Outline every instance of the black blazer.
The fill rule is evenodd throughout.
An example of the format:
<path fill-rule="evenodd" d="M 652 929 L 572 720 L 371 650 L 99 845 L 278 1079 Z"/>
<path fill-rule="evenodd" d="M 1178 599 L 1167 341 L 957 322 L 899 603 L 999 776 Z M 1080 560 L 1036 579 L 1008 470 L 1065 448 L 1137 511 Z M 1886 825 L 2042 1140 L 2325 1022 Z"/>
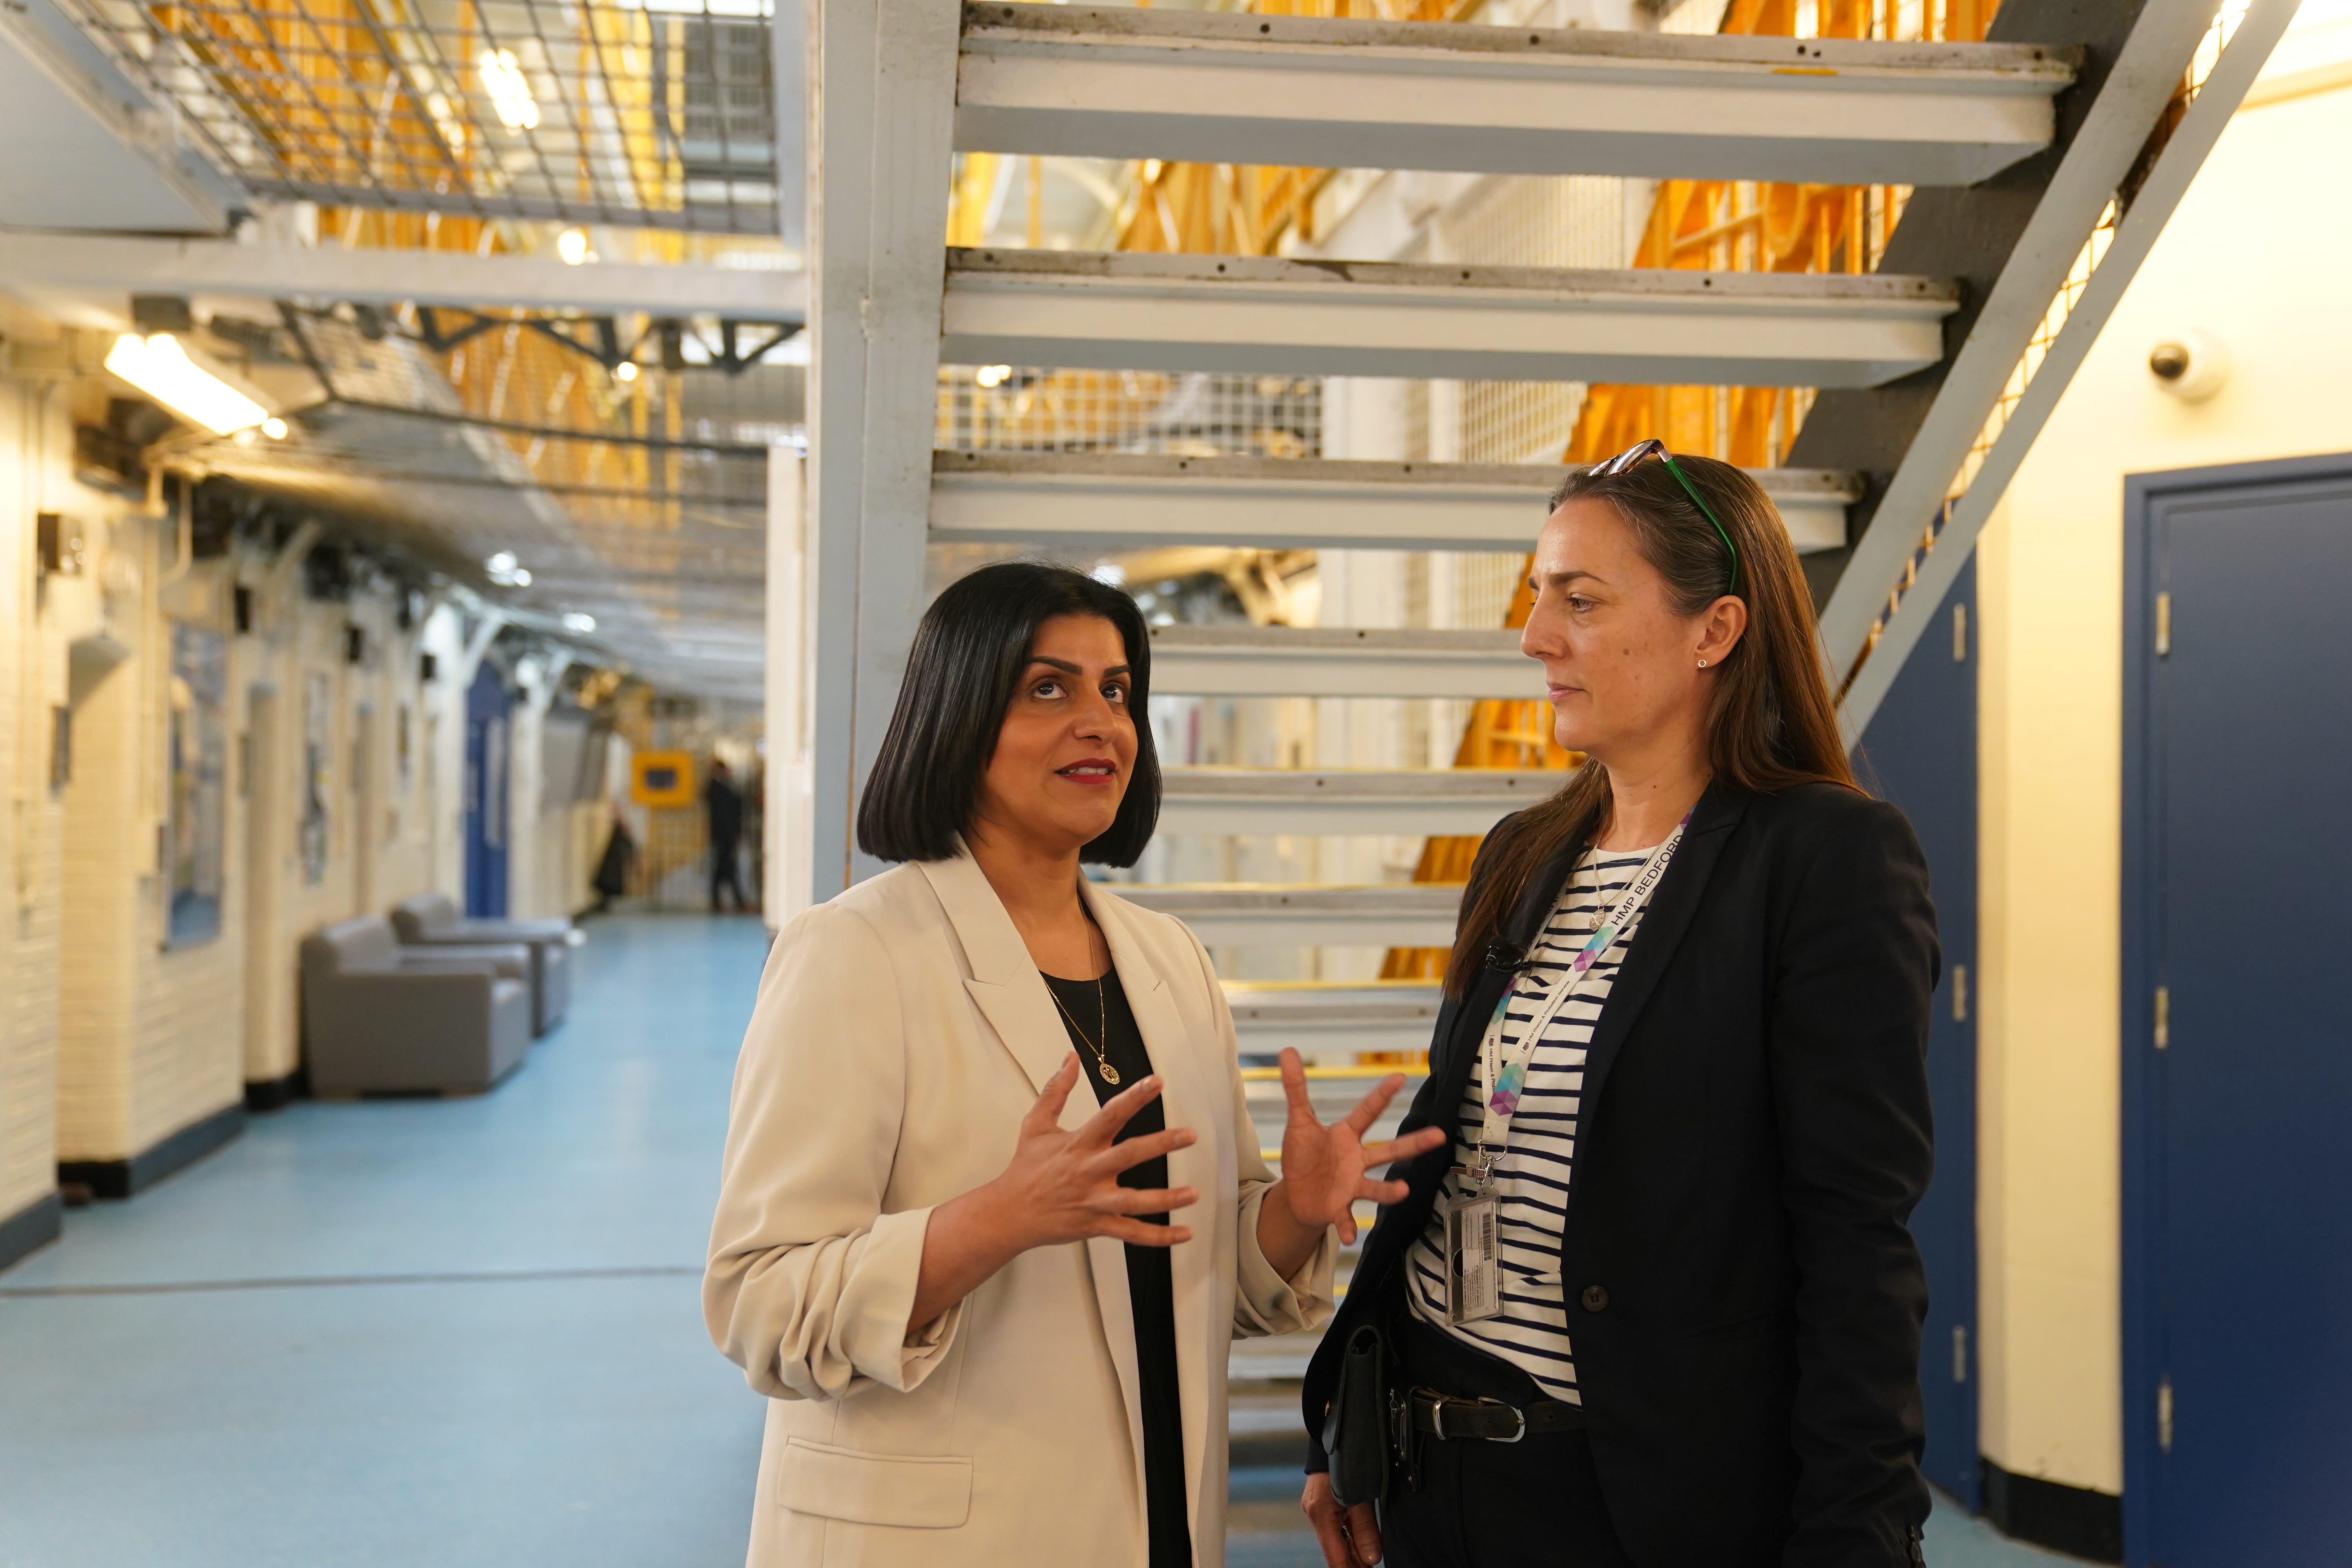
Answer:
<path fill-rule="evenodd" d="M 1930 1505 L 1917 1465 L 1924 1430 L 1917 1364 L 1927 1284 L 1906 1219 L 1931 1176 L 1932 1143 L 1925 1051 L 1939 957 L 1924 855 L 1898 809 L 1835 785 L 1813 784 L 1760 796 L 1718 782 L 1707 790 L 1646 912 L 1599 1020 L 1591 1049 L 1560 1262 L 1593 1456 L 1618 1537 L 1643 1568 L 1899 1568 Z M 1405 1248 L 1426 1229 L 1433 1197 L 1454 1156 L 1449 1144 L 1393 1168 L 1412 1194 L 1378 1217 L 1344 1302 L 1307 1372 L 1303 1408 L 1310 1434 L 1320 1434 L 1339 1347 L 1355 1324 L 1402 1309 Z M 1491 968 L 1439 1015 L 1425 1081 L 1402 1126 L 1454 1128 L 1482 1030 L 1507 978 Z M 1569 846 L 1533 880 L 1506 934 L 1530 944 L 1585 846 Z"/>

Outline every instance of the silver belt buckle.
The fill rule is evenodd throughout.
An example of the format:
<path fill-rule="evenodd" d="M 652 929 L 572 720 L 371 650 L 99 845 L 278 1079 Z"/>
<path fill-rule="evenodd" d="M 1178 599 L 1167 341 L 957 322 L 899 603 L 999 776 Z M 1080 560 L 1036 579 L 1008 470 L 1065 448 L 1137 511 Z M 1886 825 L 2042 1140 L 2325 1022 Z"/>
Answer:
<path fill-rule="evenodd" d="M 1474 1400 L 1462 1400 L 1441 1394 L 1435 1398 L 1433 1417 L 1435 1436 L 1442 1441 L 1450 1440 L 1444 1429 L 1444 1410 L 1453 1403 L 1468 1403 L 1506 1409 L 1515 1415 L 1517 1425 L 1517 1430 L 1508 1437 L 1484 1439 L 1502 1443 L 1518 1443 L 1525 1436 L 1528 1427 L 1525 1411 L 1499 1400 L 1483 1397 Z"/>
<path fill-rule="evenodd" d="M 1523 1439 L 1528 1430 L 1527 1417 L 1524 1410 L 1497 1400 L 1482 1398 L 1478 1403 L 1507 1409 L 1514 1415 L 1517 1424 L 1517 1430 L 1509 1437 L 1488 1439 L 1496 1442 L 1516 1444 Z"/>

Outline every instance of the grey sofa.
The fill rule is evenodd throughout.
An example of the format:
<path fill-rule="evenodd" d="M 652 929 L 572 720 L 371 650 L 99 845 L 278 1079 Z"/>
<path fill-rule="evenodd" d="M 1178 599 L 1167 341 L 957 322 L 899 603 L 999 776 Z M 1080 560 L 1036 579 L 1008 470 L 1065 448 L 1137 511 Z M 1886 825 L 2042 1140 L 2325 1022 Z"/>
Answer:
<path fill-rule="evenodd" d="M 405 900 L 391 910 L 392 924 L 404 946 L 424 947 L 488 943 L 520 943 L 530 949 L 534 1033 L 543 1034 L 561 1022 L 568 1009 L 570 951 L 574 931 L 568 920 L 533 921 L 476 920 L 463 917 L 452 899 L 433 892 Z"/>
<path fill-rule="evenodd" d="M 421 952 L 399 944 L 388 921 L 371 915 L 330 925 L 304 938 L 300 957 L 304 1047 L 311 1090 L 323 1097 L 386 1091 L 483 1090 L 520 1065 L 531 1039 L 530 951 L 520 944 L 443 945 Z"/>

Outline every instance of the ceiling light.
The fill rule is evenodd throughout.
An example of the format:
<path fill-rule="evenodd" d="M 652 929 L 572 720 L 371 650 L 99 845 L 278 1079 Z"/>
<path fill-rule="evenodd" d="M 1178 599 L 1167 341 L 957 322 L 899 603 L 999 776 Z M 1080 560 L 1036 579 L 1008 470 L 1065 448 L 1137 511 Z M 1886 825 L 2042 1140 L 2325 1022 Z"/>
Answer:
<path fill-rule="evenodd" d="M 570 612 L 562 616 L 561 624 L 566 631 L 583 635 L 593 633 L 597 624 L 593 615 L 579 612 Z"/>
<path fill-rule="evenodd" d="M 616 379 L 624 383 L 635 382 L 638 374 L 638 366 L 632 361 L 623 361 L 614 369 L 614 373 Z"/>
<path fill-rule="evenodd" d="M 1002 384 L 1012 376 L 1012 368 L 1008 365 L 990 365 L 978 368 L 974 374 L 975 384 L 983 388 L 993 388 Z"/>
<path fill-rule="evenodd" d="M 283 419 L 272 416 L 262 422 L 261 427 L 264 434 L 273 439 L 283 439 L 289 435 L 289 426 Z"/>
<path fill-rule="evenodd" d="M 518 567 L 511 573 L 510 583 L 516 586 L 529 586 L 532 580 L 532 574 L 527 569 Z"/>
<path fill-rule="evenodd" d="M 147 338 L 127 333 L 119 337 L 105 360 L 105 367 L 118 377 L 151 395 L 192 422 L 222 435 L 259 424 L 269 417 L 268 410 L 191 360 L 174 336 L 160 333 Z"/>
<path fill-rule="evenodd" d="M 488 558 L 485 563 L 486 570 L 493 576 L 510 575 L 517 566 L 517 557 L 511 551 L 501 551 Z"/>
<path fill-rule="evenodd" d="M 478 58 L 478 69 L 483 88 L 488 93 L 499 119 L 508 129 L 536 129 L 540 116 L 539 107 L 527 79 L 512 50 L 484 48 Z"/>
<path fill-rule="evenodd" d="M 580 228 L 567 228 L 558 236 L 557 247 L 559 256 L 565 264 L 577 266 L 593 258 L 587 235 Z"/>

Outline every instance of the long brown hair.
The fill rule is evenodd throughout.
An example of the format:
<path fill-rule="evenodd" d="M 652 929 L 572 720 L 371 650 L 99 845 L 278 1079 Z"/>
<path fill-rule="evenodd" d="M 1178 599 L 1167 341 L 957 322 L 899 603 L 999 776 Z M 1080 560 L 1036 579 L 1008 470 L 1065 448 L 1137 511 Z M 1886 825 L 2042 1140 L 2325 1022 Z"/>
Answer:
<path fill-rule="evenodd" d="M 1740 468 L 1708 458 L 1678 456 L 1675 460 L 1722 522 L 1738 550 L 1737 595 L 1747 605 L 1750 624 L 1720 667 L 1706 721 L 1713 775 L 1752 792 L 1769 793 L 1804 783 L 1827 782 L 1856 788 L 1817 648 L 1812 601 L 1783 521 L 1763 490 Z M 1589 759 L 1557 793 L 1497 827 L 1482 852 L 1483 866 L 1465 905 L 1444 978 L 1447 994 L 1464 994 L 1531 880 L 1564 847 L 1604 832 L 1612 800 L 1605 767 Z M 1726 593 L 1732 568 L 1721 537 L 1663 462 L 1643 462 L 1616 476 L 1584 469 L 1571 474 L 1552 496 L 1551 510 L 1575 500 L 1608 501 L 1633 530 L 1640 554 L 1664 577 L 1670 603 L 1679 616 L 1696 616 Z"/>

